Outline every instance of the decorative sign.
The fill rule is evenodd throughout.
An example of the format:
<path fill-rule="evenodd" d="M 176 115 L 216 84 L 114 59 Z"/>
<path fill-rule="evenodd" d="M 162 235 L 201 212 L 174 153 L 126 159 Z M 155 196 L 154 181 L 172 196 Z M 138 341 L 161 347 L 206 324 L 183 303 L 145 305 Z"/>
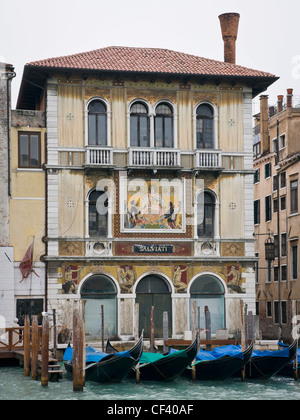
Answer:
<path fill-rule="evenodd" d="M 163 254 L 164 253 L 173 253 L 173 245 L 157 245 L 151 244 L 149 245 L 134 245 L 134 253 L 155 253 L 155 254 L 159 253 Z"/>

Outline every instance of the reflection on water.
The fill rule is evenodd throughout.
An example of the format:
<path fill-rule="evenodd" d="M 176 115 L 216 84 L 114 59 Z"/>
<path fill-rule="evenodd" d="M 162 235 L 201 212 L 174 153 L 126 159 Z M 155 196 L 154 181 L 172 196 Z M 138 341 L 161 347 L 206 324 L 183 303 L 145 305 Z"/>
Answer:
<path fill-rule="evenodd" d="M 29 377 L 24 377 L 22 368 L 16 367 L 0 367 L 0 400 L 124 400 L 164 400 L 239 400 L 300 400 L 300 381 L 297 382 L 290 378 L 274 377 L 266 381 L 249 381 L 243 382 L 236 378 L 223 381 L 193 382 L 185 378 L 180 378 L 173 383 L 145 382 L 138 384 L 130 380 L 126 380 L 118 384 L 99 384 L 87 381 L 83 392 L 73 392 L 73 383 L 65 376 L 58 382 L 49 382 L 48 387 L 42 387 L 40 381 L 34 381 Z"/>

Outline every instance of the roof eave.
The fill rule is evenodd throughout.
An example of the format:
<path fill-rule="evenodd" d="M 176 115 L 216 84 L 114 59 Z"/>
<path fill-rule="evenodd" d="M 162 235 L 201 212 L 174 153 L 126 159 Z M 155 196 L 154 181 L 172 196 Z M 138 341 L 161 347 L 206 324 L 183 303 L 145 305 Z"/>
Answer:
<path fill-rule="evenodd" d="M 109 70 L 95 69 L 64 67 L 38 66 L 28 64 L 25 65 L 18 98 L 17 103 L 17 109 L 21 106 L 26 89 L 26 85 L 30 79 L 30 75 L 31 71 L 35 70 L 46 75 L 50 72 L 60 71 L 63 72 L 77 72 L 92 74 L 98 73 L 107 74 L 112 74 L 127 76 L 155 77 L 172 78 L 182 79 L 186 81 L 189 79 L 204 79 L 213 81 L 219 85 L 223 81 L 236 82 L 241 82 L 249 85 L 252 89 L 252 97 L 254 98 L 259 94 L 267 90 L 269 86 L 275 82 L 280 78 L 272 75 L 260 76 L 226 75 L 222 74 L 180 73 L 156 72 L 125 71 L 121 70 Z"/>

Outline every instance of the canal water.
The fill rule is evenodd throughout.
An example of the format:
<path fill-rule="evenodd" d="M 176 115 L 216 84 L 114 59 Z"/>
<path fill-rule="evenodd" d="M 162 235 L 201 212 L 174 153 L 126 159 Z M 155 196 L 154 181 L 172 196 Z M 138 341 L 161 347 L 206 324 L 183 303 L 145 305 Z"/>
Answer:
<path fill-rule="evenodd" d="M 118 384 L 99 384 L 87 381 L 83 392 L 73 392 L 73 382 L 64 374 L 62 379 L 58 382 L 49 382 L 48 387 L 42 387 L 40 381 L 34 381 L 29 377 L 24 377 L 24 372 L 21 367 L 9 367 L 0 367 L 0 400 L 103 400 L 115 402 L 119 400 L 134 401 L 149 400 L 156 401 L 172 401 L 178 403 L 184 400 L 194 401 L 213 400 L 300 400 L 300 381 L 295 381 L 291 378 L 273 377 L 267 381 L 249 380 L 243 382 L 237 378 L 222 381 L 194 382 L 186 378 L 179 378 L 175 381 L 170 383 L 150 382 L 143 382 L 136 384 L 134 380 L 126 380 Z"/>

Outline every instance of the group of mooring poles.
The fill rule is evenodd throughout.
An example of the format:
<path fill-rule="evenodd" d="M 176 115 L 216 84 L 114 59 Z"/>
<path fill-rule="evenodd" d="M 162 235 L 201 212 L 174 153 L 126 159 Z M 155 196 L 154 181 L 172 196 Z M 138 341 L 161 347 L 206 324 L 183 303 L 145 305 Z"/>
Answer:
<path fill-rule="evenodd" d="M 49 315 L 43 315 L 42 328 L 39 328 L 37 315 L 32 316 L 32 322 L 31 326 L 29 315 L 25 315 L 23 340 L 24 346 L 24 376 L 29 377 L 33 380 L 38 380 L 39 376 L 39 364 L 41 360 L 41 373 L 40 371 L 41 385 L 44 387 L 48 386 L 49 379 L 49 375 L 56 373 L 63 373 L 59 370 L 52 370 L 49 364 Z M 73 391 L 82 391 L 85 384 L 85 324 L 84 319 L 85 301 L 74 301 L 73 312 Z M 56 331 L 54 331 L 54 356 L 56 356 Z M 53 317 L 55 322 L 55 310 L 53 310 Z M 53 358 L 51 362 L 56 361 Z"/>
<path fill-rule="evenodd" d="M 25 315 L 24 324 L 24 333 L 23 337 L 24 349 L 24 376 L 28 377 L 31 375 L 31 380 L 38 380 L 39 364 L 39 354 L 41 349 L 41 386 L 47 386 L 49 374 L 48 375 L 49 363 L 49 321 L 48 316 L 43 316 L 42 332 L 40 336 L 40 330 L 38 324 L 38 318 L 36 315 L 32 316 L 32 324 L 30 327 L 30 320 L 29 315 Z"/>

